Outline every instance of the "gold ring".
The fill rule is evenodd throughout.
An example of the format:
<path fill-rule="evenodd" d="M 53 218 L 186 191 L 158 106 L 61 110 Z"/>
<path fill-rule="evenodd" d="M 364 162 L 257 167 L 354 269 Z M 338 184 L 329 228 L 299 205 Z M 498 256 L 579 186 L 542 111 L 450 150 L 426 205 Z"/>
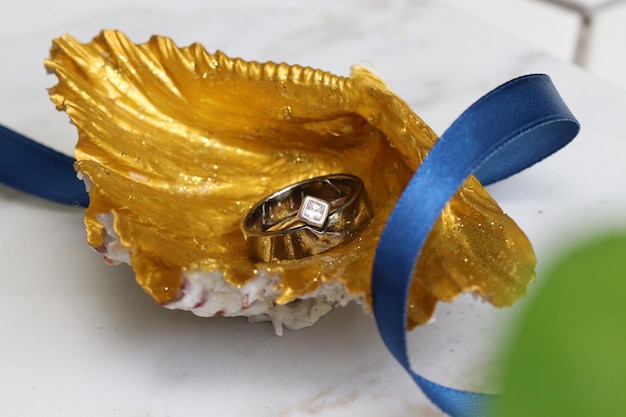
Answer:
<path fill-rule="evenodd" d="M 242 229 L 252 260 L 268 263 L 287 260 L 296 260 L 323 252 L 351 239 L 362 229 L 368 225 L 373 215 L 371 204 L 362 181 L 357 176 L 346 174 L 333 174 L 310 179 L 291 185 L 268 196 L 251 208 L 242 222 Z"/>

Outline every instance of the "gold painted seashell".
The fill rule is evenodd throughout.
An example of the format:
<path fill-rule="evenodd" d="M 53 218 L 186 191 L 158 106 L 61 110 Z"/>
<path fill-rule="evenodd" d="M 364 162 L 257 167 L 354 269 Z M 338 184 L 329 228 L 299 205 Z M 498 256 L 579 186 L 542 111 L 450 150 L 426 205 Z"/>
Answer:
<path fill-rule="evenodd" d="M 373 73 L 362 67 L 353 67 L 349 78 L 298 65 L 250 62 L 230 58 L 220 52 L 208 53 L 199 43 L 179 49 L 171 39 L 155 35 L 146 44 L 133 44 L 122 32 L 105 30 L 85 45 L 67 35 L 55 40 L 45 65 L 60 81 L 48 91 L 58 109 L 66 111 L 79 132 L 75 166 L 87 185 L 91 198 L 85 216 L 88 243 L 103 253 L 110 263 L 129 262 L 136 273 L 137 282 L 161 306 L 187 309 L 204 316 L 241 315 L 273 321 L 279 333 L 282 325 L 295 328 L 306 326 L 335 306 L 355 299 L 370 305 L 370 273 L 379 234 L 402 191 L 438 136 Z M 508 305 L 523 295 L 534 276 L 535 257 L 530 243 L 518 226 L 500 209 L 475 178 L 470 177 L 446 207 L 430 235 L 414 273 L 410 294 L 408 327 L 428 321 L 438 300 L 447 301 L 468 290 L 477 293 L 496 306 Z M 267 195 L 304 179 L 335 173 L 351 174 L 361 178 L 368 192 L 374 215 L 368 227 L 352 240 L 324 252 L 301 259 L 263 263 L 250 260 L 240 225 L 248 210 Z"/>

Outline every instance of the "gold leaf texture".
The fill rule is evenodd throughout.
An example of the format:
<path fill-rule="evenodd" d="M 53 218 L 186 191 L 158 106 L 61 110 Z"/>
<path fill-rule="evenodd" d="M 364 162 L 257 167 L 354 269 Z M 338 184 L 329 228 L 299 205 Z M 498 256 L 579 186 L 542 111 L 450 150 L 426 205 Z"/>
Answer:
<path fill-rule="evenodd" d="M 321 284 L 342 284 L 348 292 L 371 301 L 370 286 L 371 267 L 379 235 L 400 194 L 438 136 L 376 76 L 362 67 L 352 67 L 350 77 L 340 77 L 323 71 L 296 65 L 250 62 L 230 58 L 221 52 L 209 53 L 199 44 L 178 48 L 170 38 L 154 36 L 146 44 L 133 44 L 122 32 L 106 30 L 84 45 L 67 34 L 54 41 L 46 67 L 58 77 L 58 84 L 50 89 L 50 96 L 57 108 L 66 112 L 79 131 L 79 140 L 75 151 L 76 169 L 90 180 L 90 204 L 85 214 L 88 243 L 96 248 L 102 246 L 104 230 L 98 216 L 109 212 L 121 244 L 128 250 L 138 283 L 157 303 L 164 304 L 176 298 L 181 288 L 181 272 L 189 270 L 221 271 L 229 285 L 242 286 L 263 268 L 280 274 L 277 303 L 283 304 L 312 295 Z M 475 178 L 469 178 L 447 206 L 432 230 L 416 267 L 410 291 L 408 326 L 427 322 L 438 300 L 449 301 L 465 290 L 476 292 L 497 306 L 509 305 L 523 294 L 534 277 L 535 258 L 530 243 L 518 226 L 500 209 Z M 316 256 L 271 264 L 255 264 L 249 257 L 239 224 L 249 209 L 265 196 L 300 180 L 333 173 L 350 173 L 363 179 L 375 213 L 370 225 L 357 238 Z"/>

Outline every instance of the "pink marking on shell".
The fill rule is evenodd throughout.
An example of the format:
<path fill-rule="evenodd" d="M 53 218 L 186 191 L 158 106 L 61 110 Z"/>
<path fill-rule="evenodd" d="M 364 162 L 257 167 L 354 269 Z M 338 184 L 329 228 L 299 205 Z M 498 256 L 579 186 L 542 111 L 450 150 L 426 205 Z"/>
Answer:
<path fill-rule="evenodd" d="M 203 290 L 201 299 L 191 308 L 199 308 L 205 305 L 208 299 L 208 294 L 206 290 Z"/>

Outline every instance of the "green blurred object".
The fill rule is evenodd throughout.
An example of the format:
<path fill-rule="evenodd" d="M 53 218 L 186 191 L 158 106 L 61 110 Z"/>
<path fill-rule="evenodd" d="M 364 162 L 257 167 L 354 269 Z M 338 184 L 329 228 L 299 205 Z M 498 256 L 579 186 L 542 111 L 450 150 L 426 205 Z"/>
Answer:
<path fill-rule="evenodd" d="M 531 301 L 511 344 L 505 363 L 503 393 L 496 406 L 495 415 L 499 417 L 555 417 L 568 416 L 601 417 L 626 416 L 626 234 L 613 234 L 585 243 L 558 261 L 545 277 L 543 286 Z"/>

